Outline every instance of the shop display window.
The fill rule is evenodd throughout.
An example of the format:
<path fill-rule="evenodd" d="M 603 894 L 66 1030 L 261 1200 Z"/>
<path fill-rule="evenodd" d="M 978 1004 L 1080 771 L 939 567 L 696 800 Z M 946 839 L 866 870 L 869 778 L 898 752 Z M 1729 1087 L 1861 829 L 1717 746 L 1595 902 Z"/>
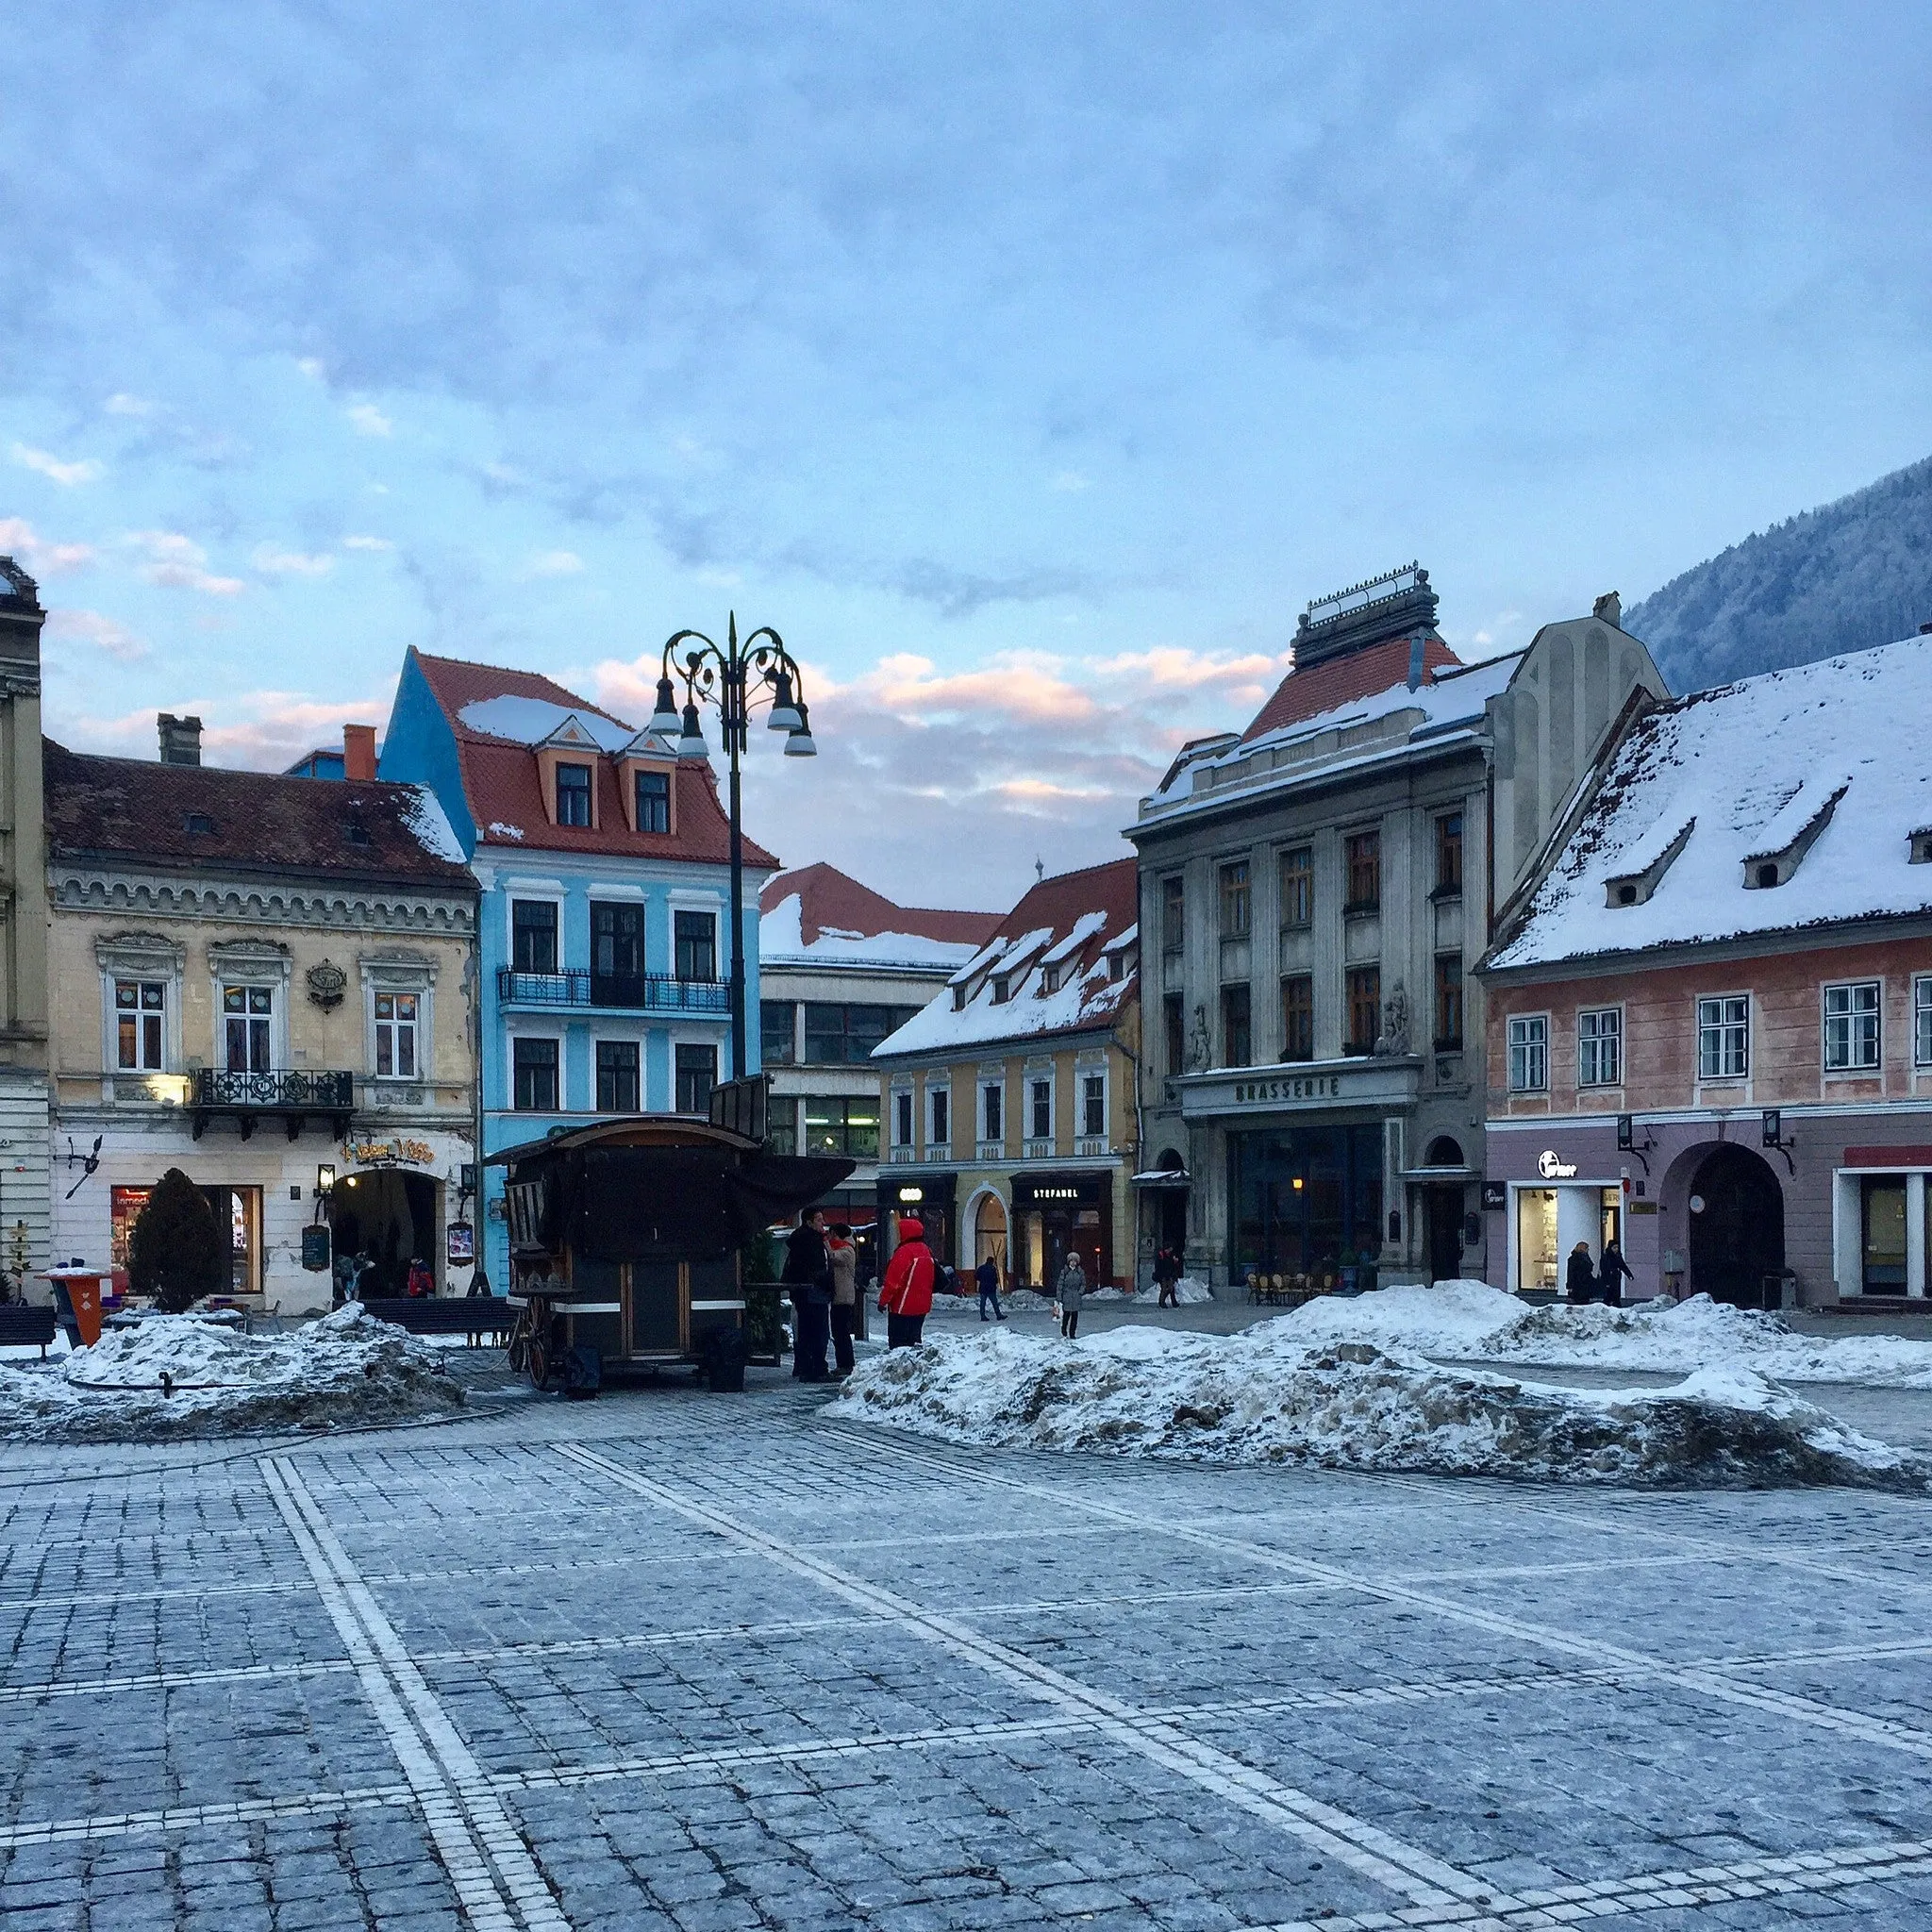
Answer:
<path fill-rule="evenodd" d="M 1903 1175 L 1869 1177 L 1861 1182 L 1861 1290 L 1865 1293 L 1893 1296 L 1905 1295 L 1907 1284 L 1907 1183 Z"/>
<path fill-rule="evenodd" d="M 1555 1190 L 1522 1189 L 1517 1191 L 1518 1291 L 1554 1291 L 1559 1287 L 1557 1198 Z"/>
<path fill-rule="evenodd" d="M 150 1188 L 115 1186 L 110 1189 L 110 1265 L 117 1270 L 127 1268 L 133 1226 L 152 1191 Z"/>

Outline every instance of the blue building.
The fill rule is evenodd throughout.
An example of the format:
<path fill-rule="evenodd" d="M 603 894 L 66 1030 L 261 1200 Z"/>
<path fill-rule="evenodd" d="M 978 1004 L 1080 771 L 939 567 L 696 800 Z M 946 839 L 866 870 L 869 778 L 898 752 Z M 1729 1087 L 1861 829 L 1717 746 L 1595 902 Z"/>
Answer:
<path fill-rule="evenodd" d="M 434 790 L 478 880 L 481 1124 L 485 1154 L 598 1119 L 642 1111 L 705 1115 L 713 1084 L 740 1071 L 729 1066 L 729 829 L 712 772 L 541 675 L 411 652 L 407 656 L 381 757 L 380 774 Z M 758 893 L 778 861 L 746 839 L 743 920 L 734 941 L 743 947 L 749 1012 L 758 1013 Z M 493 1287 L 510 1282 L 501 1170 L 483 1171 L 482 1253 Z M 748 1047 L 756 1073 L 757 1026 Z"/>

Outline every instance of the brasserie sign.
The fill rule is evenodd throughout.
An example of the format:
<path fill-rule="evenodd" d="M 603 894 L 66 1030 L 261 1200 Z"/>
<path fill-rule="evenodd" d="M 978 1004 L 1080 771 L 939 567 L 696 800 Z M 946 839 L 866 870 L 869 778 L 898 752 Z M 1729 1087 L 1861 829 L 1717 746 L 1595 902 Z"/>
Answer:
<path fill-rule="evenodd" d="M 1236 1082 L 1234 1088 L 1235 1104 L 1251 1104 L 1291 1100 L 1331 1099 L 1341 1097 L 1341 1076 L 1334 1074 L 1317 1074 Z"/>

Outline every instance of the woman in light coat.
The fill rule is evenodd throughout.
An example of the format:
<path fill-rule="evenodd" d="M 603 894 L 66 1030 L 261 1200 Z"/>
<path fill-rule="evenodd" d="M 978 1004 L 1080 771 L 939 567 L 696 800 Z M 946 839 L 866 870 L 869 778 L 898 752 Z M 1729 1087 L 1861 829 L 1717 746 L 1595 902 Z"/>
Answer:
<path fill-rule="evenodd" d="M 1055 1295 L 1061 1310 L 1061 1334 L 1068 1339 L 1075 1339 L 1079 1315 L 1086 1291 L 1086 1279 L 1078 1251 L 1070 1250 L 1056 1286 Z"/>
<path fill-rule="evenodd" d="M 850 1224 L 841 1223 L 832 1225 L 826 1243 L 832 1281 L 830 1323 L 838 1374 L 841 1376 L 851 1374 L 855 1364 L 854 1335 L 858 1302 L 856 1282 L 857 1252 Z"/>

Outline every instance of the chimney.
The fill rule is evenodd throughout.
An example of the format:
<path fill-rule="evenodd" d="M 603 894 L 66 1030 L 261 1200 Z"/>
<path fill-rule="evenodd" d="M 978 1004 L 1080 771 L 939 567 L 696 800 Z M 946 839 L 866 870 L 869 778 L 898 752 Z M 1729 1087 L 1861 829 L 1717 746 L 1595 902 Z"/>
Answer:
<path fill-rule="evenodd" d="M 344 779 L 351 782 L 374 781 L 376 777 L 375 727 L 372 725 L 344 724 L 343 729 Z"/>
<path fill-rule="evenodd" d="M 40 639 L 46 613 L 38 601 L 37 584 L 10 556 L 0 555 L 0 670 L 17 688 L 27 684 L 36 694 L 40 685 Z"/>
<path fill-rule="evenodd" d="M 202 762 L 200 743 L 203 721 L 197 716 L 179 717 L 164 712 L 158 714 L 160 761 L 164 764 L 196 766 Z"/>
<path fill-rule="evenodd" d="M 1594 602 L 1592 613 L 1593 618 L 1620 628 L 1622 616 L 1620 593 L 1614 591 L 1598 597 Z"/>

